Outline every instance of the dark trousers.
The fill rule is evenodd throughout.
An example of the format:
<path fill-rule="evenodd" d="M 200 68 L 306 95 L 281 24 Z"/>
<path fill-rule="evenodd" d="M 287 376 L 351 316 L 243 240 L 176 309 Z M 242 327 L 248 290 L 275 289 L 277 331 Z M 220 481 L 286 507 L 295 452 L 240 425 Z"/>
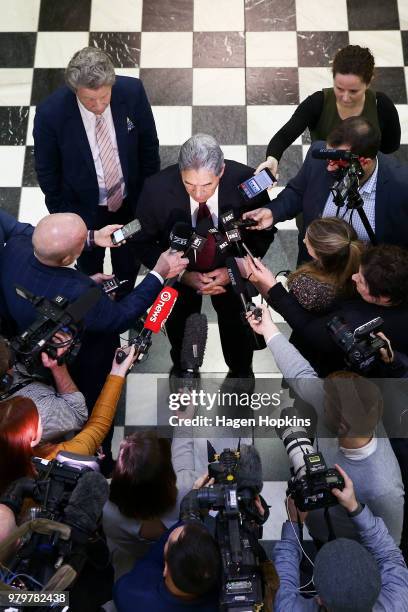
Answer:
<path fill-rule="evenodd" d="M 111 249 L 111 256 L 113 273 L 121 280 L 129 281 L 116 292 L 117 297 L 122 297 L 130 292 L 134 287 L 140 266 L 140 262 L 135 256 L 131 245 L 128 243 L 120 247 Z M 131 210 L 129 205 L 125 199 L 119 211 L 114 212 L 110 212 L 106 206 L 98 206 L 98 210 L 95 227 L 90 229 L 99 229 L 111 224 L 125 224 L 134 219 L 134 215 Z M 78 267 L 80 271 L 88 275 L 92 275 L 103 271 L 103 265 L 105 254 L 105 249 L 100 247 L 95 247 L 94 249 L 83 252 L 78 260 Z"/>
<path fill-rule="evenodd" d="M 242 306 L 239 300 L 228 285 L 226 294 L 211 296 L 211 300 L 218 317 L 218 324 L 223 354 L 226 363 L 231 371 L 238 377 L 244 377 L 252 367 L 252 360 L 254 345 L 254 339 L 252 331 L 243 321 L 241 316 Z M 192 288 L 177 283 L 176 287 L 179 292 L 178 299 L 166 324 L 166 328 L 171 345 L 171 357 L 175 366 L 180 368 L 180 355 L 184 333 L 185 321 L 190 314 L 200 312 L 202 303 L 202 296 L 197 294 Z"/>

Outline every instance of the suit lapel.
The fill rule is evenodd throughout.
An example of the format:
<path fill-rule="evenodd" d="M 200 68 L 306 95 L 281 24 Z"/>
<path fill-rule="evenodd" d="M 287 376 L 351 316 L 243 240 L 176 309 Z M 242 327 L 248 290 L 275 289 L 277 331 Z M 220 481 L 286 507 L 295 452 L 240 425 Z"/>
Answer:
<path fill-rule="evenodd" d="M 127 129 L 127 111 L 125 102 L 118 93 L 114 85 L 112 89 L 112 93 L 110 105 L 115 129 L 119 155 L 124 179 L 126 184 L 128 183 L 128 166 L 127 143 L 128 130 Z"/>
<path fill-rule="evenodd" d="M 94 176 L 96 181 L 96 174 L 94 162 L 87 136 L 75 95 L 73 93 L 70 99 L 70 104 L 67 113 L 67 133 L 76 145 L 79 156 L 81 154 L 90 171 Z"/>

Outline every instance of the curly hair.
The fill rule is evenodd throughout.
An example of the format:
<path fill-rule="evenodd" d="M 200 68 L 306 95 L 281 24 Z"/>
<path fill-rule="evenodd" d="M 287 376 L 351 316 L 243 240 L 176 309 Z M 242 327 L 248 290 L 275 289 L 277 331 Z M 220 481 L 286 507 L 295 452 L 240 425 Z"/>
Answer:
<path fill-rule="evenodd" d="M 333 77 L 338 73 L 343 74 L 353 74 L 359 76 L 365 84 L 369 84 L 373 78 L 375 62 L 374 57 L 369 48 L 362 47 L 358 45 L 349 45 L 338 51 L 334 58 L 332 69 Z"/>

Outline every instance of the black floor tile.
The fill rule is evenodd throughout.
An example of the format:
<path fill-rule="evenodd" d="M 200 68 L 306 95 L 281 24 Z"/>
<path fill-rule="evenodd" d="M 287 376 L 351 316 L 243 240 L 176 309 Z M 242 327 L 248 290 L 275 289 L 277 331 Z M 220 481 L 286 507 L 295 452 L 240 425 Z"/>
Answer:
<path fill-rule="evenodd" d="M 29 110 L 29 107 L 11 106 L 0 106 L 0 146 L 18 146 L 25 145 Z"/>
<path fill-rule="evenodd" d="M 193 28 L 193 0 L 162 0 L 146 1 L 143 2 L 142 27 L 142 31 L 191 31 Z"/>
<path fill-rule="evenodd" d="M 247 68 L 246 73 L 246 101 L 248 105 L 271 105 L 276 104 L 280 105 L 299 104 L 299 92 L 298 69 L 290 67 L 285 68 Z"/>
<path fill-rule="evenodd" d="M 219 143 L 226 145 L 238 144 L 246 144 L 247 137 L 246 120 L 246 110 L 245 106 L 193 106 L 192 115 L 192 120 L 193 124 L 192 133 L 207 133 L 212 135 L 217 139 Z"/>
<path fill-rule="evenodd" d="M 376 67 L 373 83 L 373 88 L 378 91 L 381 91 L 387 94 L 395 104 L 407 104 L 407 93 L 405 80 L 404 67 Z"/>
<path fill-rule="evenodd" d="M 39 23 L 39 31 L 88 31 L 90 26 L 90 22 L 91 0 L 41 0 L 41 5 Z"/>
<path fill-rule="evenodd" d="M 270 0 L 261 2 L 258 0 L 245 0 L 245 25 L 246 31 L 265 31 L 292 30 L 296 30 L 296 7 L 295 0 Z"/>
<path fill-rule="evenodd" d="M 23 174 L 23 187 L 38 187 L 38 183 L 34 165 L 34 146 L 26 146 L 25 156 Z"/>
<path fill-rule="evenodd" d="M 149 100 L 152 105 L 192 105 L 193 72 L 191 68 L 142 68 L 140 71 L 140 76 L 146 90 Z"/>
<path fill-rule="evenodd" d="M 207 68 L 216 67 L 245 67 L 245 41 L 244 34 L 239 32 L 194 32 L 193 39 L 193 67 Z"/>
<path fill-rule="evenodd" d="M 163 169 L 178 162 L 178 157 L 180 149 L 180 146 L 166 146 L 160 145 L 160 149 L 161 169 Z"/>
<path fill-rule="evenodd" d="M 17 187 L 0 187 L 0 209 L 8 213 L 17 218 L 18 217 L 19 207 L 21 192 L 21 188 Z"/>
<path fill-rule="evenodd" d="M 297 32 L 298 64 L 301 67 L 321 67 L 330 66 L 336 53 L 349 44 L 349 37 L 348 32 L 343 31 L 325 32 L 313 31 L 315 32 L 302 32 Z"/>
<path fill-rule="evenodd" d="M 348 22 L 350 30 L 386 30 L 399 29 L 399 21 L 397 0 L 370 0 L 370 3 L 365 0 L 347 0 Z"/>
<path fill-rule="evenodd" d="M 64 84 L 64 68 L 35 68 L 34 70 L 31 100 L 31 105 L 37 105 L 52 93 L 59 87 Z"/>
<path fill-rule="evenodd" d="M 15 33 L 5 32 L 0 32 L 0 68 L 30 68 L 34 66 L 34 61 L 36 38 L 36 32 L 19 32 Z"/>

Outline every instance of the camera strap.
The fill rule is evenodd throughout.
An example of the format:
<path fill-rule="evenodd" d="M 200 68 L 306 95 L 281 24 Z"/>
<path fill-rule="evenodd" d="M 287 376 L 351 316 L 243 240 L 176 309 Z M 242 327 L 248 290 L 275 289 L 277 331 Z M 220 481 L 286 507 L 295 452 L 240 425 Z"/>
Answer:
<path fill-rule="evenodd" d="M 19 391 L 23 388 L 35 381 L 32 379 L 28 379 L 26 380 L 21 382 L 10 388 L 6 391 L 1 394 L 0 397 L 0 401 L 3 401 L 7 399 Z"/>
<path fill-rule="evenodd" d="M 336 537 L 333 526 L 331 518 L 329 512 L 329 507 L 325 507 L 324 510 L 324 517 L 327 525 L 328 531 L 328 541 L 331 541 L 336 539 Z"/>

